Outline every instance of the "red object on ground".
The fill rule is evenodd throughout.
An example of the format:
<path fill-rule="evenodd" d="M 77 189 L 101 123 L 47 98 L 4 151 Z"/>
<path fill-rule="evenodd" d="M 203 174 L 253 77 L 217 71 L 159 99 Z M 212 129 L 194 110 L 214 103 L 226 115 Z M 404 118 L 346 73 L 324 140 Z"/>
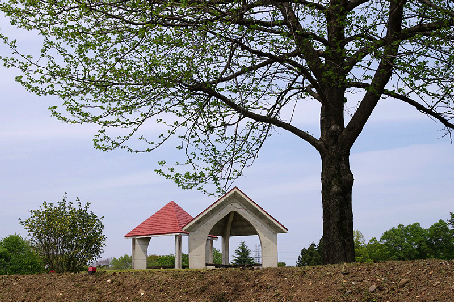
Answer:
<path fill-rule="evenodd" d="M 88 270 L 88 274 L 91 275 L 95 273 L 96 271 L 96 267 L 89 267 Z"/>
<path fill-rule="evenodd" d="M 51 270 L 53 271 L 49 271 L 49 273 L 55 273 L 55 271 Z"/>

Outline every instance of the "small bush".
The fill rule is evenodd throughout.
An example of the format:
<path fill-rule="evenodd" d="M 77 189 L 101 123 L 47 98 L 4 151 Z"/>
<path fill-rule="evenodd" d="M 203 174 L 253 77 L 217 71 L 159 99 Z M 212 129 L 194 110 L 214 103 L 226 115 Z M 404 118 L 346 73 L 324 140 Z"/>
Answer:
<path fill-rule="evenodd" d="M 18 235 L 11 235 L 0 240 L 0 274 L 6 275 L 7 274 L 31 274 L 44 272 L 44 266 L 42 260 L 32 248 L 28 242 Z"/>

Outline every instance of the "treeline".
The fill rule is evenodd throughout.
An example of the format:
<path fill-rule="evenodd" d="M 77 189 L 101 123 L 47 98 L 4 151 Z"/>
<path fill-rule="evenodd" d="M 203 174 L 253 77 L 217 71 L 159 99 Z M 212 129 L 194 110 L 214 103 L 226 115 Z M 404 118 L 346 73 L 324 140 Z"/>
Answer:
<path fill-rule="evenodd" d="M 356 262 L 372 262 L 392 260 L 411 260 L 432 258 L 449 260 L 454 259 L 454 213 L 451 212 L 448 221 L 440 220 L 426 229 L 421 227 L 419 223 L 404 225 L 401 224 L 384 232 L 379 240 L 375 237 L 366 242 L 362 233 L 358 230 L 354 231 L 355 254 Z M 321 265 L 321 252 L 324 246 L 321 239 L 318 244 L 313 243 L 307 248 L 303 248 L 296 264 L 298 266 L 317 265 Z"/>
<path fill-rule="evenodd" d="M 117 270 L 132 269 L 132 256 L 126 254 L 118 258 L 110 258 L 104 259 L 97 261 L 96 266 L 100 266 L 106 269 Z M 147 268 L 158 267 L 175 267 L 175 254 L 163 255 L 157 255 L 153 254 L 147 256 Z M 213 253 L 213 259 L 214 263 L 222 263 L 222 254 L 218 249 L 214 248 Z M 182 264 L 183 268 L 189 267 L 189 258 L 188 254 L 182 253 Z"/>
<path fill-rule="evenodd" d="M 117 270 L 132 269 L 132 256 L 126 254 L 118 258 L 111 258 L 103 259 L 97 262 L 95 266 L 100 266 L 106 269 Z M 234 253 L 234 258 L 231 262 L 232 265 L 252 265 L 256 264 L 254 259 L 251 255 L 251 250 L 247 246 L 245 242 L 241 241 Z M 163 255 L 147 255 L 147 268 L 168 267 L 175 267 L 175 254 Z M 219 249 L 213 248 L 213 263 L 218 264 L 222 264 L 222 254 Z M 189 258 L 188 254 L 182 253 L 182 264 L 183 268 L 189 268 Z M 284 262 L 282 266 L 286 266 Z"/>
<path fill-rule="evenodd" d="M 106 268 L 104 269 L 119 270 L 132 269 L 132 256 L 128 255 L 129 254 L 125 254 L 118 258 L 112 257 L 114 258 L 108 258 L 97 262 L 95 266 Z M 147 256 L 147 267 L 174 267 L 175 263 L 175 254 L 163 255 L 157 255 L 153 254 Z M 183 267 L 188 266 L 188 255 L 183 253 L 182 261 Z"/>

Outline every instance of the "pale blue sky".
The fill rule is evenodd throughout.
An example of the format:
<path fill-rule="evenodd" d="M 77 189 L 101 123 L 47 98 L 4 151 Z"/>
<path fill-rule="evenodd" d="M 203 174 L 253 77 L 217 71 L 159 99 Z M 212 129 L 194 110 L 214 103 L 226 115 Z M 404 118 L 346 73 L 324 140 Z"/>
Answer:
<path fill-rule="evenodd" d="M 103 257 L 118 257 L 131 251 L 131 242 L 122 237 L 172 199 L 194 217 L 217 199 L 194 191 L 184 191 L 154 173 L 158 161 L 174 150 L 169 146 L 148 154 L 131 154 L 123 151 L 103 152 L 94 149 L 91 141 L 97 129 L 91 125 L 66 125 L 50 117 L 49 106 L 59 104 L 59 100 L 52 97 L 37 97 L 25 91 L 13 78 L 18 72 L 1 67 L 0 72 L 0 225 L 0 238 L 16 233 L 27 235 L 17 218 L 29 218 L 29 210 L 38 208 L 44 201 L 57 202 L 66 191 L 69 201 L 79 197 L 83 203 L 90 202 L 92 211 L 104 218 L 107 241 Z M 351 164 L 355 179 L 353 198 L 354 212 L 354 227 L 362 232 L 368 241 L 372 236 L 379 237 L 386 230 L 397 225 L 418 222 L 426 228 L 440 219 L 447 219 L 450 211 L 454 211 L 453 194 L 454 147 L 448 138 L 442 138 L 441 126 L 410 107 L 395 100 L 383 100 L 378 106 L 352 151 Z M 280 130 L 264 145 L 258 161 L 234 184 L 289 229 L 288 233 L 278 235 L 279 260 L 293 266 L 301 249 L 319 240 L 322 234 L 322 222 L 320 184 L 320 158 L 313 148 L 296 137 Z M 165 254 L 174 252 L 173 238 L 156 238 L 150 242 L 149 253 Z M 309 107 L 307 115 L 300 115 L 300 125 L 315 130 L 318 124 L 317 109 Z M 16 34 L 23 46 L 32 46 L 37 40 L 32 33 Z M 258 242 L 258 236 L 246 239 L 251 250 Z M 232 238 L 231 245 L 232 252 L 243 238 Z M 0 29 L 9 31 L 4 18 L 0 18 Z M 8 53 L 6 46 L 0 44 L 0 56 Z M 188 246 L 185 239 L 184 250 Z"/>

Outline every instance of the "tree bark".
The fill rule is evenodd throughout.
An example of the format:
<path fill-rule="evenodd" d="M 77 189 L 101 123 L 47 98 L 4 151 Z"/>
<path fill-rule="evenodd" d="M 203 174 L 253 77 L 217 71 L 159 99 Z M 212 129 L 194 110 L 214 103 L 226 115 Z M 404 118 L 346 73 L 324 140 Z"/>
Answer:
<path fill-rule="evenodd" d="M 349 152 L 330 153 L 322 156 L 322 194 L 323 216 L 322 256 L 322 260 L 324 264 L 348 262 L 355 262 L 355 257 L 353 234 L 352 188 L 353 186 L 353 175 L 350 169 L 349 158 Z"/>
<path fill-rule="evenodd" d="M 321 114 L 321 140 L 324 146 L 322 153 L 321 151 L 322 167 L 321 179 L 322 185 L 323 227 L 323 235 L 321 244 L 322 258 L 323 264 L 339 263 L 346 262 L 355 262 L 355 256 L 353 234 L 353 220 L 352 201 L 353 175 L 350 168 L 350 145 L 346 144 L 343 134 L 345 129 L 344 124 L 344 95 L 345 91 L 341 88 L 332 86 L 326 89 L 326 103 L 322 105 Z"/>

